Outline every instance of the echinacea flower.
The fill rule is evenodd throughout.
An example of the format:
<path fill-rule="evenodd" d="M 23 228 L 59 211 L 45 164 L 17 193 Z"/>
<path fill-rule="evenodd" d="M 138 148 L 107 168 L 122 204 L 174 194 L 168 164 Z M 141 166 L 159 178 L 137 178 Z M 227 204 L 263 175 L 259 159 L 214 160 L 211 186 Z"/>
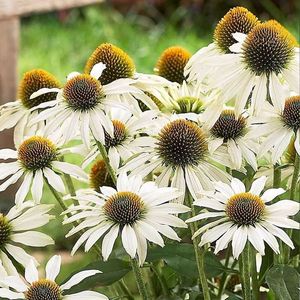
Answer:
<path fill-rule="evenodd" d="M 152 135 L 148 137 L 144 144 L 142 151 L 138 153 L 123 166 L 120 171 L 130 172 L 130 176 L 135 175 L 144 177 L 153 172 L 158 175 L 155 182 L 160 186 L 169 186 L 176 187 L 182 192 L 182 196 L 177 201 L 183 203 L 186 186 L 194 198 L 199 190 L 213 188 L 212 181 L 223 181 L 228 182 L 230 176 L 212 163 L 213 160 L 220 161 L 217 157 L 216 153 L 211 157 L 208 151 L 208 141 L 205 133 L 198 124 L 189 120 L 179 117 L 174 116 L 172 117 L 163 117 L 159 118 L 155 121 L 156 126 Z M 223 165 L 230 166 L 228 154 L 223 153 L 219 156 Z"/>
<path fill-rule="evenodd" d="M 48 213 L 53 206 L 51 205 L 35 205 L 32 201 L 28 201 L 19 207 L 13 206 L 7 214 L 0 213 L 0 262 L 2 264 L 8 275 L 17 275 L 17 271 L 13 261 L 16 261 L 25 267 L 29 262 L 32 257 L 24 250 L 24 246 L 37 247 L 44 247 L 55 243 L 53 239 L 46 234 L 33 230 L 48 223 L 51 217 Z M 34 259 L 34 263 L 37 264 L 37 263 Z"/>
<path fill-rule="evenodd" d="M 13 184 L 23 176 L 23 181 L 15 196 L 15 202 L 18 205 L 24 201 L 31 187 L 32 196 L 35 203 L 40 203 L 42 196 L 44 183 L 45 179 L 57 192 L 65 193 L 65 188 L 64 183 L 57 171 L 63 174 L 67 174 L 81 181 L 88 181 L 88 177 L 83 170 L 79 167 L 69 163 L 58 160 L 64 150 L 58 148 L 49 138 L 38 136 L 33 136 L 26 139 L 17 147 L 17 150 L 7 149 L 0 150 L 0 159 L 13 159 L 13 162 L 5 162 L 0 164 L 0 180 L 5 179 L 0 186 L 0 191 L 4 191 L 9 186 Z"/>
<path fill-rule="evenodd" d="M 101 272 L 97 270 L 88 270 L 82 271 L 72 276 L 66 283 L 59 284 L 55 281 L 60 271 L 61 263 L 61 256 L 55 254 L 48 262 L 45 269 L 46 273 L 45 278 L 39 278 L 39 274 L 33 260 L 30 260 L 26 266 L 24 279 L 17 275 L 5 277 L 0 279 L 1 283 L 7 286 L 7 288 L 0 288 L 0 296 L 5 298 L 12 299 L 41 300 L 74 300 L 78 299 L 93 300 L 109 300 L 106 296 L 100 293 L 91 291 L 84 291 L 73 294 L 69 294 L 65 292 L 85 279 Z"/>
<path fill-rule="evenodd" d="M 227 54 L 217 55 L 208 59 L 205 63 L 220 67 L 222 72 L 217 68 L 210 72 L 211 86 L 222 90 L 225 99 L 229 100 L 235 97 L 235 110 L 237 114 L 241 113 L 243 109 L 247 106 L 250 98 L 250 106 L 252 114 L 257 115 L 261 112 L 262 106 L 269 94 L 273 104 L 275 103 L 278 92 L 283 88 L 283 84 L 286 84 L 290 90 L 299 91 L 299 77 L 300 71 L 299 48 L 296 40 L 291 33 L 276 21 L 272 20 L 256 25 L 247 35 L 240 33 L 232 34 L 238 42 L 230 47 L 232 54 Z"/>
<path fill-rule="evenodd" d="M 233 164 L 233 169 L 240 169 L 242 166 L 244 160 L 255 170 L 257 170 L 257 166 L 256 155 L 255 155 L 258 151 L 259 145 L 254 139 L 249 137 L 249 132 L 251 132 L 249 118 L 244 114 L 236 117 L 233 109 L 225 109 L 221 114 L 218 119 L 211 127 L 207 129 L 209 133 L 208 145 L 208 149 L 212 154 L 220 147 L 225 147 L 228 153 Z M 204 122 L 204 126 L 206 125 Z"/>
<path fill-rule="evenodd" d="M 73 255 L 84 242 L 85 244 L 85 251 L 89 251 L 98 240 L 102 238 L 102 253 L 104 260 L 107 260 L 112 251 L 115 241 L 120 234 L 123 246 L 126 252 L 133 258 L 137 255 L 141 266 L 145 260 L 147 253 L 147 240 L 163 247 L 164 243 L 161 234 L 173 240 L 179 241 L 180 239 L 176 233 L 171 227 L 181 227 L 185 228 L 186 224 L 179 218 L 175 214 L 187 212 L 189 208 L 183 205 L 174 203 L 168 203 L 169 201 L 178 197 L 180 193 L 175 188 L 160 188 L 156 186 L 154 182 L 149 182 L 143 183 L 141 177 L 134 177 L 128 178 L 126 174 L 122 172 L 117 180 L 117 185 L 116 189 L 109 187 L 100 187 L 101 195 L 94 192 L 89 196 L 77 198 L 82 202 L 86 200 L 86 205 L 82 204 L 68 209 L 65 213 L 72 212 L 72 216 L 65 220 L 64 224 L 72 223 L 75 220 L 81 223 L 69 232 L 67 236 L 70 236 L 83 229 L 86 229 L 74 246 L 72 250 Z"/>
<path fill-rule="evenodd" d="M 143 144 L 144 137 L 139 136 L 140 133 L 145 133 L 147 128 L 152 122 L 157 113 L 156 111 L 146 111 L 134 116 L 130 111 L 112 108 L 107 114 L 112 122 L 114 130 L 113 135 L 111 135 L 105 131 L 105 141 L 104 145 L 106 149 L 111 166 L 116 171 L 122 162 L 126 160 L 141 149 L 140 145 Z M 86 166 L 100 154 L 97 146 L 94 146 L 90 152 L 86 156 L 82 167 Z"/>
<path fill-rule="evenodd" d="M 191 56 L 191 54 L 185 49 L 181 47 L 177 46 L 173 46 L 165 49 L 159 58 L 154 69 L 154 70 L 158 75 L 163 77 L 172 82 L 176 82 L 180 84 L 185 80 L 184 69 L 187 63 Z"/>
<path fill-rule="evenodd" d="M 214 33 L 214 42 L 210 44 L 206 47 L 202 48 L 191 57 L 185 68 L 184 74 L 188 81 L 193 81 L 202 82 L 209 73 L 211 71 L 214 69 L 221 70 L 215 66 L 211 66 L 206 64 L 206 60 L 211 57 L 231 53 L 230 47 L 237 42 L 233 37 L 233 34 L 237 32 L 240 33 L 248 34 L 254 27 L 260 23 L 256 16 L 251 13 L 250 11 L 243 7 L 234 7 L 229 10 L 225 15 L 219 22 L 216 27 Z"/>
<path fill-rule="evenodd" d="M 37 107 L 40 109 L 50 107 L 52 104 L 52 100 L 55 100 L 60 87 L 60 84 L 54 76 L 46 71 L 41 69 L 35 69 L 25 73 L 19 85 L 18 92 L 18 99 L 15 101 L 3 104 L 0 108 L 0 131 L 15 127 L 14 132 L 14 140 L 17 145 L 25 136 L 34 135 L 42 127 L 39 123 L 32 127 L 28 126 L 29 121 L 38 115 Z M 41 95 L 33 99 L 30 98 L 33 93 L 43 88 L 49 88 L 53 89 L 53 92 Z"/>
<path fill-rule="evenodd" d="M 292 141 L 297 154 L 300 155 L 300 95 L 288 97 L 285 99 L 281 99 L 282 107 L 273 106 L 268 103 L 265 103 L 265 109 L 263 114 L 255 119 L 254 127 L 257 127 L 257 135 L 263 138 L 258 155 L 260 158 L 269 151 L 271 152 L 271 161 L 274 165 L 281 158 L 284 152 Z"/>
<path fill-rule="evenodd" d="M 289 200 L 282 200 L 270 205 L 267 203 L 285 192 L 283 188 L 273 189 L 269 189 L 262 193 L 267 179 L 266 177 L 261 177 L 253 182 L 249 191 L 246 191 L 245 186 L 240 180 L 233 178 L 230 185 L 220 182 L 215 183 L 215 191 L 207 192 L 203 192 L 201 197 L 194 202 L 195 205 L 205 209 L 205 211 L 190 219 L 186 222 L 192 222 L 205 219 L 214 218 L 214 220 L 203 226 L 194 233 L 194 238 L 202 233 L 200 247 L 207 243 L 211 243 L 216 242 L 215 247 L 215 254 L 226 248 L 231 241 L 232 243 L 233 258 L 238 258 L 240 254 L 243 250 L 248 240 L 261 255 L 265 255 L 265 249 L 264 242 L 266 242 L 273 250 L 277 255 L 280 251 L 276 236 L 290 247 L 294 248 L 293 243 L 288 235 L 280 228 L 287 228 L 300 229 L 300 223 L 288 218 L 298 213 L 299 209 L 299 203 Z"/>

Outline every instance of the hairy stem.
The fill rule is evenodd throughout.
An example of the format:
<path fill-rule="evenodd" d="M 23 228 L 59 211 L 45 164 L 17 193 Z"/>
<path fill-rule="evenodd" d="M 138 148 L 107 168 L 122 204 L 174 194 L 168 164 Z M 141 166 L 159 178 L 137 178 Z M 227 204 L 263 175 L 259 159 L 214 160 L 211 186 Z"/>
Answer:
<path fill-rule="evenodd" d="M 138 263 L 136 259 L 131 259 L 130 262 L 131 262 L 131 266 L 135 276 L 139 292 L 142 297 L 143 300 L 149 300 L 150 298 L 148 294 L 148 292 L 146 288 L 144 280 L 140 269 L 138 265 Z"/>
<path fill-rule="evenodd" d="M 195 253 L 198 271 L 200 281 L 204 300 L 210 300 L 210 296 L 208 284 L 205 272 L 204 263 L 204 256 L 205 252 L 203 248 L 198 247 L 199 242 L 199 238 L 197 237 L 193 239 L 194 253 L 195 251 Z M 187 191 L 186 196 L 186 204 L 191 208 L 190 217 L 194 217 L 196 214 L 191 195 Z M 193 222 L 189 224 L 189 225 L 192 235 L 197 231 L 197 226 L 196 222 Z"/>
<path fill-rule="evenodd" d="M 251 290 L 250 271 L 250 251 L 249 243 L 248 240 L 243 251 L 240 256 L 240 269 L 242 280 L 242 286 L 244 297 L 243 299 L 246 300 L 251 300 Z"/>

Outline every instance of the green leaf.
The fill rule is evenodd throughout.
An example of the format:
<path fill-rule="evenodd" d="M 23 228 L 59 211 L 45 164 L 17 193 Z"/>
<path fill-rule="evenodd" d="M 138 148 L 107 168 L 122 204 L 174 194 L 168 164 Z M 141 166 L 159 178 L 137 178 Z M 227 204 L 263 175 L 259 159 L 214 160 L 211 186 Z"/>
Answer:
<path fill-rule="evenodd" d="M 300 299 L 300 293 L 299 288 L 300 276 L 298 272 L 293 268 L 287 265 L 276 265 L 269 270 L 266 276 L 266 281 L 271 290 L 273 291 L 278 299 L 287 300 L 291 300 Z"/>
<path fill-rule="evenodd" d="M 163 259 L 167 265 L 180 275 L 185 276 L 191 278 L 198 278 L 198 273 L 195 255 L 194 252 L 194 248 L 192 244 L 166 244 L 164 248 L 155 248 L 149 249 L 147 260 L 148 262 L 152 262 L 161 259 Z M 208 277 L 214 277 L 220 274 L 225 271 L 228 271 L 220 262 L 218 258 L 211 252 L 205 252 L 205 270 Z"/>
<path fill-rule="evenodd" d="M 106 262 L 100 261 L 94 262 L 79 270 L 75 273 L 86 270 L 100 270 L 102 273 L 95 275 L 84 280 L 80 283 L 71 288 L 68 292 L 72 293 L 84 290 L 88 290 L 96 286 L 108 286 L 124 277 L 131 269 L 130 265 L 128 262 L 117 259 L 112 259 Z M 75 274 L 73 274 L 64 282 L 66 282 L 70 277 Z"/>

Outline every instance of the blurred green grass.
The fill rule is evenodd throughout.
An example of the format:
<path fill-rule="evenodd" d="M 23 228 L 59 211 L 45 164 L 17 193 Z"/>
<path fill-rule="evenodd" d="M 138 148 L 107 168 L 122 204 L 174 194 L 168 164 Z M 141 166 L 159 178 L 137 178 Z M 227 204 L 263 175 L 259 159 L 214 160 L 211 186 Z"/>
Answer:
<path fill-rule="evenodd" d="M 173 45 L 179 45 L 185 47 L 193 53 L 209 41 L 209 33 L 205 37 L 197 35 L 196 31 L 175 28 L 171 23 L 154 24 L 149 18 L 133 15 L 122 16 L 117 12 L 105 6 L 98 7 L 89 7 L 79 10 L 74 9 L 65 23 L 60 22 L 55 14 L 50 14 L 34 16 L 23 20 L 21 34 L 21 45 L 19 69 L 20 76 L 25 72 L 34 68 L 43 68 L 57 76 L 60 80 L 64 80 L 65 76 L 72 71 L 82 71 L 86 61 L 89 56 L 98 45 L 105 42 L 109 42 L 118 46 L 127 52 L 134 60 L 136 64 L 138 72 L 152 72 L 154 66 L 161 52 L 166 48 Z"/>

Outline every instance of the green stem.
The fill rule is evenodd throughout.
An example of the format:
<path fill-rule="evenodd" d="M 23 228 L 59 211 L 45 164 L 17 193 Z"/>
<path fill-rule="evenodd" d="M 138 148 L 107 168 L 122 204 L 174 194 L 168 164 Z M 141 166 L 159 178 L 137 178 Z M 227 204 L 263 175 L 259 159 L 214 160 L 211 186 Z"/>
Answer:
<path fill-rule="evenodd" d="M 131 293 L 130 291 L 124 282 L 124 281 L 122 278 L 119 282 L 118 280 L 118 284 L 123 293 L 125 294 L 127 299 L 130 300 L 134 300 L 134 298 Z"/>
<path fill-rule="evenodd" d="M 281 183 L 281 170 L 278 163 L 276 163 L 273 167 L 273 188 L 279 188 Z M 275 251 L 273 256 L 274 258 L 274 264 L 280 264 L 282 259 L 282 255 L 281 250 L 279 254 L 276 254 Z M 279 244 L 279 248 L 281 249 L 282 247 L 282 243 L 280 239 Z M 275 201 L 276 197 L 275 199 L 272 201 Z"/>
<path fill-rule="evenodd" d="M 253 299 L 255 300 L 259 300 L 259 283 L 257 275 L 256 255 L 256 253 L 255 248 L 251 247 L 251 261 L 252 259 L 251 269 L 252 277 L 251 275 L 252 281 L 252 285 Z"/>
<path fill-rule="evenodd" d="M 205 272 L 204 263 L 204 257 L 205 253 L 204 249 L 198 246 L 199 242 L 199 237 L 197 237 L 193 239 L 194 253 L 195 251 L 195 253 L 198 271 L 200 281 L 203 293 L 203 296 L 204 300 L 210 300 L 210 296 L 208 284 Z M 189 192 L 186 192 L 186 204 L 191 208 L 190 217 L 192 217 L 196 216 L 195 208 L 193 204 L 193 200 Z M 192 235 L 193 236 L 197 230 L 197 226 L 196 222 L 191 222 L 189 224 Z"/>
<path fill-rule="evenodd" d="M 226 272 L 223 272 L 220 283 L 218 294 L 218 299 L 220 299 L 221 300 L 223 292 L 226 287 L 226 280 L 228 276 Z M 225 263 L 224 265 L 227 270 L 228 267 L 231 251 L 229 246 L 226 251 Z"/>
<path fill-rule="evenodd" d="M 102 158 L 104 161 L 107 169 L 109 173 L 114 184 L 116 185 L 117 179 L 115 172 L 111 166 L 109 160 L 107 152 L 104 145 L 100 142 L 96 140 L 95 140 L 99 151 L 100 151 Z"/>
<path fill-rule="evenodd" d="M 275 188 L 279 188 L 281 183 L 281 169 L 279 168 L 279 164 L 275 164 L 273 167 L 273 187 Z"/>
<path fill-rule="evenodd" d="M 291 186 L 289 199 L 292 200 L 297 200 L 299 202 L 300 199 L 296 199 L 297 185 L 300 169 L 300 158 L 298 153 L 296 151 L 294 165 L 294 169 Z M 290 248 L 286 245 L 285 244 L 284 259 L 284 263 L 287 264 L 288 264 L 290 257 Z M 293 237 L 292 236 L 293 229 L 289 229 L 287 233 L 288 233 L 289 237 Z"/>
<path fill-rule="evenodd" d="M 144 282 L 141 271 L 138 265 L 138 263 L 136 259 L 131 259 L 130 262 L 131 262 L 131 266 L 135 276 L 139 292 L 143 299 L 143 300 L 147 300 L 151 298 L 149 296 Z"/>
<path fill-rule="evenodd" d="M 240 269 L 242 280 L 242 285 L 244 297 L 243 300 L 251 300 L 251 290 L 250 285 L 251 287 L 250 276 L 250 262 L 249 243 L 248 240 L 243 251 L 241 254 L 240 261 L 241 271 Z"/>
<path fill-rule="evenodd" d="M 151 268 L 156 276 L 159 282 L 162 289 L 162 293 L 165 297 L 166 296 L 170 295 L 168 287 L 164 277 L 160 270 L 159 265 L 156 266 L 154 263 L 151 266 Z"/>

